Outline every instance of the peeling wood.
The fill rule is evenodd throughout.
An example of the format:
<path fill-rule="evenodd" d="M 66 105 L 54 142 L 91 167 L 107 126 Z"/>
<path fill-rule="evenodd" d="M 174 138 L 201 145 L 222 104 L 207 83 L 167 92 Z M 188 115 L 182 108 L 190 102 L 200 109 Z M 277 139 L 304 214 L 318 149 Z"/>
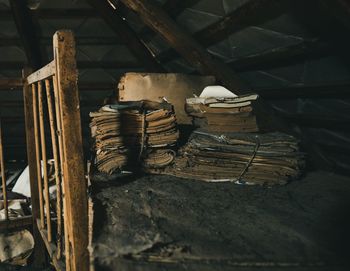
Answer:
<path fill-rule="evenodd" d="M 39 81 L 43 80 L 52 76 L 55 74 L 56 70 L 55 62 L 53 61 L 50 62 L 50 63 L 33 73 L 27 78 L 27 82 L 29 85 Z"/>

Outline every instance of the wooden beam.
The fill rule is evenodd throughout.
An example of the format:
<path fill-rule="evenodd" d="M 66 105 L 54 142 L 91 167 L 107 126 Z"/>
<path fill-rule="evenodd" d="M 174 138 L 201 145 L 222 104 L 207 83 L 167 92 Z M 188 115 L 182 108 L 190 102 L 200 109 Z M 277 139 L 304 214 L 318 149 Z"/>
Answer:
<path fill-rule="evenodd" d="M 103 46 L 108 45 L 113 46 L 120 45 L 124 45 L 124 43 L 120 38 L 116 37 L 77 37 L 77 45 L 80 46 L 88 45 L 95 46 Z M 0 46 L 21 46 L 22 42 L 20 38 L 6 37 L 2 37 L 0 40 Z M 50 37 L 41 37 L 39 40 L 40 44 L 46 46 L 52 46 L 52 38 Z"/>
<path fill-rule="evenodd" d="M 127 0 L 121 0 L 125 5 L 138 14 L 143 21 L 161 35 L 168 43 L 172 47 L 176 50 L 197 70 L 202 74 L 212 74 L 228 88 L 239 93 L 243 84 L 236 74 L 228 67 L 223 63 L 216 59 L 212 58 L 206 50 L 188 34 L 184 31 L 158 6 L 149 1 L 133 0 L 135 1 Z"/>
<path fill-rule="evenodd" d="M 143 71 L 144 69 L 141 64 L 131 61 L 79 61 L 77 64 L 79 69 L 113 69 L 124 70 L 126 71 L 132 69 L 133 71 L 137 69 L 138 70 Z M 0 64 L 0 70 L 18 70 L 22 69 L 25 65 L 25 63 L 24 62 L 16 61 L 1 61 Z"/>
<path fill-rule="evenodd" d="M 80 91 L 109 91 L 116 90 L 117 88 L 117 82 L 112 83 L 110 82 L 78 82 L 79 90 Z M 21 91 L 23 86 L 23 83 L 21 78 L 14 78 L 12 79 L 0 79 L 0 91 Z"/>
<path fill-rule="evenodd" d="M 161 6 L 164 10 L 170 17 L 174 19 L 180 14 L 187 8 L 189 8 L 193 6 L 199 2 L 199 0 L 188 0 L 184 1 L 174 0 L 168 0 Z M 145 28 L 142 28 L 139 35 L 144 42 L 148 42 L 157 34 L 149 28 L 147 27 L 143 27 Z"/>
<path fill-rule="evenodd" d="M 0 91 L 3 90 L 12 90 L 14 89 L 21 90 L 21 89 L 23 86 L 23 82 L 22 78 L 0 78 Z"/>
<path fill-rule="evenodd" d="M 34 69 L 38 69 L 42 64 L 42 59 L 40 47 L 40 43 L 38 41 L 35 24 L 34 23 L 29 10 L 26 4 L 26 1 L 18 0 L 9 0 L 14 20 L 16 24 L 17 30 L 21 38 L 25 53 L 27 57 L 28 65 Z"/>
<path fill-rule="evenodd" d="M 280 47 L 247 56 L 228 62 L 228 63 L 235 71 L 240 72 L 262 69 L 269 69 L 284 66 L 296 64 L 306 60 L 315 59 L 325 56 L 329 55 L 331 52 L 329 45 L 325 43 L 318 40 L 306 40 L 299 43 L 283 47 Z"/>
<path fill-rule="evenodd" d="M 81 19 L 93 17 L 99 17 L 95 10 L 91 9 L 42 9 L 40 8 L 36 10 L 30 10 L 30 14 L 35 17 L 39 19 Z M 6 10 L 0 10 L 0 21 L 5 21 L 12 20 L 13 18 L 12 13 Z"/>
<path fill-rule="evenodd" d="M 249 26 L 256 25 L 272 19 L 283 13 L 283 11 L 287 9 L 290 2 L 289 0 L 249 0 L 241 6 L 230 13 L 215 23 L 195 33 L 193 36 L 203 47 L 208 47 L 221 41 L 233 34 Z M 157 58 L 161 63 L 168 62 L 177 57 L 176 51 L 169 49 L 157 55 Z"/>
<path fill-rule="evenodd" d="M 93 107 L 97 107 L 102 105 L 105 98 L 106 97 L 95 97 L 92 99 L 80 99 L 80 106 L 83 107 L 89 107 L 89 108 Z M 0 106 L 3 108 L 23 108 L 23 101 L 19 100 L 0 100 Z"/>
<path fill-rule="evenodd" d="M 0 220 L 0 232 L 2 232 L 10 230 L 22 230 L 26 228 L 32 227 L 33 219 L 31 215 L 29 216 L 19 217 L 14 219 L 6 220 Z M 25 146 L 21 146 L 22 148 Z"/>
<path fill-rule="evenodd" d="M 36 71 L 27 77 L 27 79 L 26 79 L 28 84 L 32 84 L 50 77 L 56 74 L 56 68 L 55 61 L 53 60 L 45 66 Z"/>
<path fill-rule="evenodd" d="M 139 39 L 137 35 L 132 29 L 120 16 L 117 10 L 114 10 L 111 5 L 109 5 L 107 1 L 102 0 L 86 0 L 97 12 L 122 40 L 124 40 L 130 50 L 139 60 L 146 68 L 148 71 L 155 72 L 159 72 L 164 71 L 164 68 L 158 63 L 153 54 L 145 44 Z"/>

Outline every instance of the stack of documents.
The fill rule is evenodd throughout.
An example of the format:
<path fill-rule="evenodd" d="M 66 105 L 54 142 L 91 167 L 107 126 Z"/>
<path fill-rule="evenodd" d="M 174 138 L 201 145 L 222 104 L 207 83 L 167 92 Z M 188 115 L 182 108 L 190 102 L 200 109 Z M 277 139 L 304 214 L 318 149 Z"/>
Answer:
<path fill-rule="evenodd" d="M 296 139 L 292 136 L 281 133 L 267 133 L 263 134 L 249 133 L 209 133 L 200 129 L 192 133 L 189 141 L 181 150 L 172 167 L 167 168 L 163 173 L 173 175 L 180 177 L 211 182 L 220 182 L 229 181 L 241 184 L 256 184 L 265 185 L 284 184 L 293 179 L 298 177 L 304 165 L 304 156 L 299 150 L 298 143 Z"/>
<path fill-rule="evenodd" d="M 193 117 L 193 123 L 195 127 L 199 127 L 204 129 L 207 131 L 230 132 L 255 132 L 259 131 L 256 117 L 254 113 L 254 103 L 258 98 L 258 94 L 250 94 L 234 97 L 198 97 L 186 99 L 186 103 L 185 107 L 187 114 Z"/>
<path fill-rule="evenodd" d="M 171 148 L 176 145 L 179 135 L 174 111 L 171 104 L 164 102 L 160 103 L 156 102 L 142 101 L 137 102 L 127 102 L 103 106 L 99 111 L 90 113 L 91 121 L 90 127 L 92 136 L 95 142 L 94 147 L 94 151 L 96 158 L 96 164 L 99 171 L 111 174 L 113 171 L 120 170 L 127 166 L 132 166 L 141 165 L 146 168 L 160 168 L 166 166 L 174 160 L 175 153 Z"/>

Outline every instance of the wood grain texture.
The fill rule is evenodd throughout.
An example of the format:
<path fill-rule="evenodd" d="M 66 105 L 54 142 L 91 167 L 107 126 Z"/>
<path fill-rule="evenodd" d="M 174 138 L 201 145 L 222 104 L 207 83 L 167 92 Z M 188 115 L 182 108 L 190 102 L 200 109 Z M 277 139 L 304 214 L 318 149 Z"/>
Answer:
<path fill-rule="evenodd" d="M 54 36 L 53 46 L 57 70 L 57 77 L 59 96 L 59 101 L 61 110 L 60 115 L 62 122 L 62 135 L 63 151 L 65 158 L 63 170 L 65 194 L 66 208 L 68 219 L 65 223 L 68 223 L 69 237 L 69 245 L 71 248 L 70 255 L 71 259 L 70 264 L 72 271 L 87 271 L 89 267 L 88 241 L 87 196 L 87 185 L 85 177 L 80 113 L 79 98 L 77 82 L 77 77 L 75 43 L 72 31 L 57 31 Z"/>
<path fill-rule="evenodd" d="M 43 242 L 40 237 L 40 233 L 36 221 L 40 216 L 39 190 L 38 186 L 37 177 L 38 179 L 37 171 L 35 143 L 34 130 L 33 102 L 33 95 L 31 87 L 25 82 L 23 88 L 24 105 L 25 127 L 27 157 L 29 171 L 30 182 L 31 198 L 32 207 L 33 227 L 33 236 L 35 240 L 34 250 L 33 255 L 33 266 L 39 268 L 40 268 L 46 265 L 46 261 L 45 246 Z M 23 72 L 23 78 L 25 78 L 30 74 L 30 70 L 26 68 Z"/>
<path fill-rule="evenodd" d="M 143 21 L 163 37 L 171 47 L 175 49 L 183 58 L 202 74 L 209 75 L 213 75 L 227 87 L 236 93 L 240 93 L 241 89 L 244 84 L 232 70 L 222 62 L 210 56 L 210 55 L 202 45 L 196 41 L 187 33 L 178 26 L 174 20 L 169 17 L 160 7 L 148 1 L 134 0 L 136 1 L 126 0 L 121 0 L 126 6 L 138 14 Z"/>

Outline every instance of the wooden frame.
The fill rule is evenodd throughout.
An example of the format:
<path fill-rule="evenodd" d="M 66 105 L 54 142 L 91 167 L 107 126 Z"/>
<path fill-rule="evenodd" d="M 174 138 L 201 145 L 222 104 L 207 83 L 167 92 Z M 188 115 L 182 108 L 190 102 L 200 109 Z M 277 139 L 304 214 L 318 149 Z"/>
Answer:
<path fill-rule="evenodd" d="M 85 177 L 80 112 L 75 54 L 75 43 L 73 33 L 69 31 L 57 31 L 53 38 L 54 60 L 47 65 L 28 76 L 25 81 L 24 88 L 25 114 L 27 141 L 27 150 L 31 187 L 34 223 L 33 227 L 39 231 L 51 260 L 57 270 L 87 271 L 89 266 L 88 249 L 87 185 Z M 56 214 L 54 219 L 51 210 L 48 178 L 47 161 L 49 153 L 53 155 L 55 171 L 56 197 Z M 50 130 L 50 139 L 46 138 L 45 129 Z"/>

